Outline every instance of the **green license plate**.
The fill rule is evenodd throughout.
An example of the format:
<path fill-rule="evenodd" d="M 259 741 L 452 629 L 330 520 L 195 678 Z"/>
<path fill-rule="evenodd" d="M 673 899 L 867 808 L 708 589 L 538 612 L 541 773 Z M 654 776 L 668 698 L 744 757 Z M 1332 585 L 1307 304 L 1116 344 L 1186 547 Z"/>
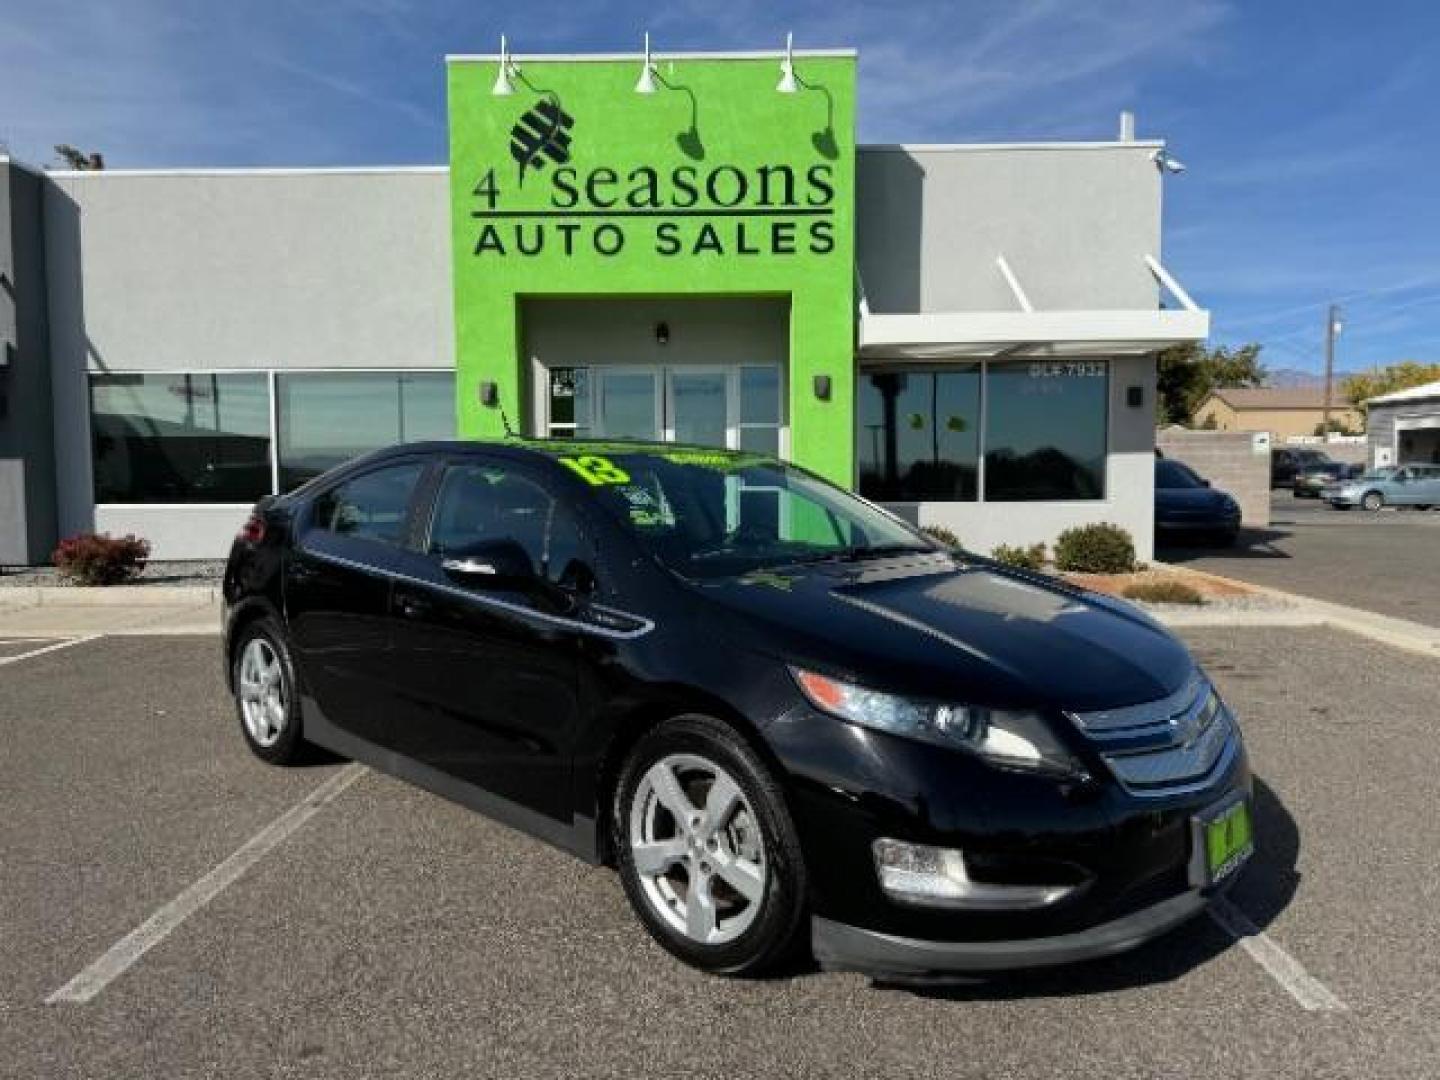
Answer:
<path fill-rule="evenodd" d="M 1214 817 L 1203 822 L 1200 839 L 1204 846 L 1207 877 L 1212 882 L 1220 881 L 1238 869 L 1254 851 L 1252 824 L 1248 802 L 1241 800 Z"/>

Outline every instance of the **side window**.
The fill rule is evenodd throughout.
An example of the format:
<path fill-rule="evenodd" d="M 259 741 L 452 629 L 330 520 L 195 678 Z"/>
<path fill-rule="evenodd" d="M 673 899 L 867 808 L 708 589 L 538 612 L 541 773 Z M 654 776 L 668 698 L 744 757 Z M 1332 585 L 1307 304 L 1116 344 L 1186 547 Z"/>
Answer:
<path fill-rule="evenodd" d="M 409 503 L 424 467 L 421 462 L 405 462 L 361 474 L 326 492 L 316 501 L 312 526 L 340 535 L 363 538 L 397 546 L 403 544 Z"/>
<path fill-rule="evenodd" d="M 487 544 L 508 540 L 518 544 L 527 555 L 536 574 L 559 584 L 575 573 L 572 561 L 590 562 L 583 551 L 583 540 L 573 513 L 527 475 L 501 464 L 468 464 L 449 467 L 442 480 L 432 520 L 428 552 L 444 556 L 463 556 Z"/>

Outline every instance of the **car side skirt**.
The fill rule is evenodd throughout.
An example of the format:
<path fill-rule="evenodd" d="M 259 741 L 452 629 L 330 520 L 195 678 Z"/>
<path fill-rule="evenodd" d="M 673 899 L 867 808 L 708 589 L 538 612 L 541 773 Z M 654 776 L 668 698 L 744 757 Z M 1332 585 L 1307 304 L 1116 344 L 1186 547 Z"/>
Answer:
<path fill-rule="evenodd" d="M 312 696 L 302 694 L 303 738 L 343 756 L 405 781 L 478 812 L 493 820 L 551 844 L 592 864 L 600 864 L 597 824 L 593 818 L 577 815 L 567 824 L 467 783 L 423 763 L 357 737 L 329 722 Z"/>

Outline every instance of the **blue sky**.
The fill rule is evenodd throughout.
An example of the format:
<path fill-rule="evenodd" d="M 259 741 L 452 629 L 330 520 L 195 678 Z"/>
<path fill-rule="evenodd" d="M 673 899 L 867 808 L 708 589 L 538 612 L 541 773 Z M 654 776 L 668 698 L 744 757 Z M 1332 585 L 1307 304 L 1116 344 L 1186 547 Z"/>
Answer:
<path fill-rule="evenodd" d="M 1112 137 L 1122 107 L 1138 112 L 1140 136 L 1166 138 L 1189 172 L 1166 181 L 1166 263 L 1215 317 L 1216 342 L 1261 341 L 1270 365 L 1319 371 L 1324 304 L 1336 298 L 1346 309 L 1339 364 L 1350 369 L 1405 358 L 1440 359 L 1440 6 L 1433 3 L 1120 0 L 1034 0 L 845 4 L 835 0 L 673 0 L 664 4 L 377 0 L 219 3 L 213 0 L 0 0 L 0 137 L 21 160 L 49 164 L 56 141 L 104 150 L 112 167 L 438 163 L 444 160 L 443 53 L 492 51 L 503 29 L 520 51 L 631 50 L 649 28 L 659 48 L 772 48 L 792 29 L 800 46 L 855 46 L 861 50 L 860 135 L 861 141 L 986 141 Z"/>

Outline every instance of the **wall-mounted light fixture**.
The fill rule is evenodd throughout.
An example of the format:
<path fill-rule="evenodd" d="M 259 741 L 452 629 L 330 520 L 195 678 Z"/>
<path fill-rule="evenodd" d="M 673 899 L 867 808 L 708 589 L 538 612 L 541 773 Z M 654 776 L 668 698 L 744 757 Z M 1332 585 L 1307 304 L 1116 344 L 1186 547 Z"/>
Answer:
<path fill-rule="evenodd" d="M 642 70 L 634 89 L 636 93 L 646 95 L 654 94 L 656 90 L 656 68 L 651 56 L 650 43 L 650 36 L 647 31 L 644 35 L 644 57 Z"/>
<path fill-rule="evenodd" d="M 1127 386 L 1126 399 L 1128 407 L 1137 409 L 1142 407 L 1144 402 L 1144 395 L 1143 386 L 1137 385 Z"/>
<path fill-rule="evenodd" d="M 497 382 L 488 380 L 480 382 L 479 389 L 479 398 L 482 405 L 487 408 L 496 408 L 499 402 Z"/>
<path fill-rule="evenodd" d="M 492 88 L 492 94 L 496 96 L 509 96 L 514 94 L 513 78 L 519 75 L 519 68 L 511 59 L 508 52 L 508 43 L 506 37 L 501 35 L 501 51 L 497 76 Z"/>
<path fill-rule="evenodd" d="M 670 339 L 670 329 L 667 322 L 661 321 L 655 325 L 655 339 L 658 345 L 664 346 L 668 344 Z"/>
<path fill-rule="evenodd" d="M 832 381 L 830 376 L 821 374 L 813 376 L 813 386 L 815 397 L 821 401 L 830 401 L 832 390 Z"/>
<path fill-rule="evenodd" d="M 1187 165 L 1170 155 L 1166 149 L 1162 148 L 1154 151 L 1151 155 L 1151 159 L 1160 170 L 1175 175 L 1185 173 Z"/>
<path fill-rule="evenodd" d="M 776 88 L 778 93 L 793 94 L 797 92 L 798 84 L 794 69 L 793 54 L 793 33 L 787 33 L 786 40 L 785 54 L 781 64 L 781 77 Z"/>

